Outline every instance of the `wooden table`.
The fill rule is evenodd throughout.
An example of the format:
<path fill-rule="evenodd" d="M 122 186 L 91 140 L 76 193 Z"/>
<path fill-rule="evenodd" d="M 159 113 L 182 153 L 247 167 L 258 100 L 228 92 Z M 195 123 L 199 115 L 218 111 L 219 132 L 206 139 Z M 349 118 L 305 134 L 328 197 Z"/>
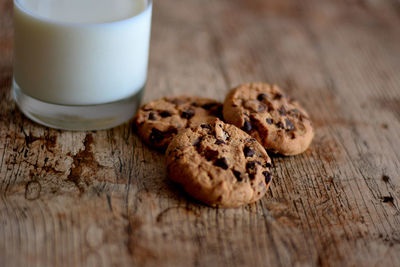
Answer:
<path fill-rule="evenodd" d="M 311 0 L 165 0 L 155 1 L 149 78 L 145 101 L 170 94 L 189 93 L 222 99 L 230 87 L 249 81 L 267 81 L 278 84 L 305 105 L 314 120 L 317 135 L 312 146 L 306 153 L 295 157 L 274 157 L 273 182 L 267 196 L 255 204 L 229 210 L 209 208 L 194 201 L 166 177 L 163 155 L 146 147 L 133 132 L 129 123 L 108 131 L 70 132 L 48 129 L 31 122 L 18 111 L 10 93 L 12 70 L 12 4 L 10 0 L 0 0 L 0 11 L 0 266 L 300 266 L 400 266 L 400 2 L 396 0 L 379 1 Z"/>

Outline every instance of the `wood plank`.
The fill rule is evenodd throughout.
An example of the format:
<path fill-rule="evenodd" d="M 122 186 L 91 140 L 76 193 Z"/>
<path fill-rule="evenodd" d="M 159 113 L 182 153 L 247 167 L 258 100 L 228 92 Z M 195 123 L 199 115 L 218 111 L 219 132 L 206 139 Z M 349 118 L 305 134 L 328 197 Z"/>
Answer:
<path fill-rule="evenodd" d="M 165 95 L 184 93 L 197 94 L 222 100 L 229 88 L 243 82 L 264 80 L 278 84 L 305 105 L 314 120 L 317 134 L 312 147 L 302 155 L 294 157 L 274 157 L 274 180 L 267 196 L 257 203 L 237 209 L 226 210 L 209 208 L 192 199 L 166 178 L 163 155 L 146 147 L 133 132 L 129 123 L 108 131 L 72 132 L 53 130 L 32 123 L 17 110 L 10 94 L 12 66 L 12 36 L 11 1 L 1 2 L 0 10 L 0 265 L 9 266 L 154 266 L 265 266 L 320 265 L 324 266 L 383 265 L 395 266 L 400 264 L 400 151 L 400 50 L 400 37 L 398 1 L 252 0 L 189 1 L 165 0 L 155 2 L 148 86 L 145 101 Z"/>

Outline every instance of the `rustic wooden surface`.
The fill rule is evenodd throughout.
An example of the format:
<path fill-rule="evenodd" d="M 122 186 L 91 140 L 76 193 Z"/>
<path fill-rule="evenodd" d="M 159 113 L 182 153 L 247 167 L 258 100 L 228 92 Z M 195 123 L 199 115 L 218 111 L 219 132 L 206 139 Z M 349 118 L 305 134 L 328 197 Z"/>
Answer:
<path fill-rule="evenodd" d="M 82 132 L 68 132 L 49 129 L 31 122 L 17 110 L 10 93 L 12 69 L 12 4 L 10 0 L 0 1 L 0 266 L 300 266 L 400 266 L 400 1 L 336 0 L 162 0 L 155 1 L 149 79 L 145 101 L 174 93 L 191 93 L 222 99 L 229 88 L 242 82 L 265 81 L 278 83 L 306 106 L 315 123 L 316 136 L 312 147 L 302 155 L 294 157 L 274 157 L 274 179 L 267 196 L 257 203 L 237 209 L 226 210 L 209 208 L 192 200 L 166 178 L 163 155 L 147 148 L 132 131 L 130 123 L 108 131 Z"/>

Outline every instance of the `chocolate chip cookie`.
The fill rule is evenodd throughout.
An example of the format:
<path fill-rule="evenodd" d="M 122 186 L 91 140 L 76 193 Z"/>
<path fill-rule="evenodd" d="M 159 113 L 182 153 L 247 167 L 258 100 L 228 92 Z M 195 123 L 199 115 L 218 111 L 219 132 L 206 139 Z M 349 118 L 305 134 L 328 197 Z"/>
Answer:
<path fill-rule="evenodd" d="M 184 96 L 166 97 L 148 103 L 142 106 L 137 113 L 134 119 L 135 127 L 140 137 L 151 147 L 163 150 L 167 147 L 173 137 L 177 134 L 179 130 L 189 127 L 195 126 L 205 122 L 206 123 L 212 121 L 217 117 L 222 118 L 222 104 L 214 100 L 210 99 L 192 96 Z"/>
<path fill-rule="evenodd" d="M 278 86 L 264 83 L 251 83 L 242 85 L 231 90 L 225 100 L 223 108 L 223 116 L 226 122 L 231 123 L 242 129 L 258 140 L 265 148 L 275 153 L 279 153 L 285 155 L 294 155 L 302 153 L 309 147 L 314 135 L 312 124 L 306 111 L 296 102 L 292 100 L 284 94 Z"/>
<path fill-rule="evenodd" d="M 169 178 L 181 184 L 186 191 L 195 198 L 209 205 L 227 208 L 239 206 L 257 201 L 264 196 L 271 181 L 271 175 L 270 171 L 271 161 L 266 151 L 257 141 L 246 133 L 233 125 L 227 124 L 217 119 L 212 123 L 204 123 L 196 127 L 186 129 L 178 134 L 171 142 L 166 152 L 167 158 L 167 170 Z"/>

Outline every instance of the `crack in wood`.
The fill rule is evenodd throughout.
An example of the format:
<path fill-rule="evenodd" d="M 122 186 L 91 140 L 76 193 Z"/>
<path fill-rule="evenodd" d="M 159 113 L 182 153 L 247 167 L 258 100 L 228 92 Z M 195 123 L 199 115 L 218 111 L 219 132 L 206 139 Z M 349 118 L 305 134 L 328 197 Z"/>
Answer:
<path fill-rule="evenodd" d="M 45 146 L 48 151 L 53 152 L 53 150 L 56 146 L 57 142 L 57 136 L 55 135 L 50 136 L 48 135 L 38 137 L 33 135 L 32 134 L 32 133 L 27 134 L 23 128 L 21 126 L 21 131 L 24 135 L 25 143 L 28 151 L 30 148 L 32 143 L 39 141 Z"/>

